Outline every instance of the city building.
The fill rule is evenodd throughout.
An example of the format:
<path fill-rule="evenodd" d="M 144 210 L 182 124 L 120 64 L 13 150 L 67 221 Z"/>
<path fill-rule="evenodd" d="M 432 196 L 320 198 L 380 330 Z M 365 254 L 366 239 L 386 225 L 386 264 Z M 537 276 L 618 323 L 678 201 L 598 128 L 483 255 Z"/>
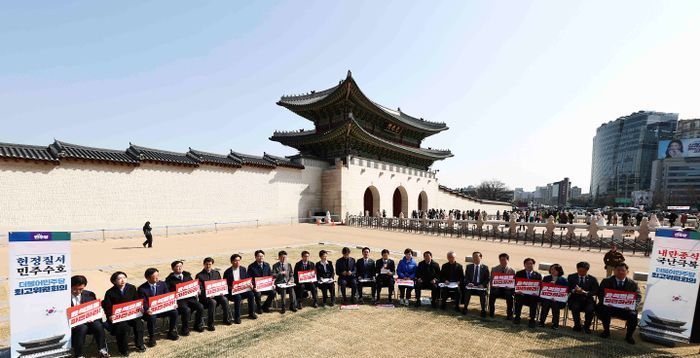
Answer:
<path fill-rule="evenodd" d="M 678 113 L 639 111 L 604 124 L 599 127 L 593 140 L 590 193 L 595 200 L 603 199 L 608 204 L 632 205 L 632 192 L 642 190 L 649 190 L 651 186 L 652 163 L 657 156 L 659 141 L 673 138 L 678 121 Z"/>
<path fill-rule="evenodd" d="M 676 132 L 674 136 L 674 140 L 675 139 L 700 138 L 700 118 L 696 119 L 689 119 L 679 120 L 677 126 Z"/>
<path fill-rule="evenodd" d="M 580 187 L 574 186 L 572 186 L 570 192 L 570 199 L 579 199 L 582 195 L 582 190 Z"/>
<path fill-rule="evenodd" d="M 233 152 L 220 154 L 191 149 L 185 152 L 173 152 L 133 145 L 124 150 L 89 147 L 57 141 L 46 146 L 0 143 L 0 227 L 0 231 L 111 229 L 140 227 L 147 219 L 155 226 L 237 222 L 284 223 L 300 221 L 316 213 L 330 211 L 336 221 L 348 215 L 378 215 L 410 217 L 413 210 L 439 209 L 482 210 L 492 213 L 511 209 L 510 203 L 477 199 L 440 185 L 434 171 L 430 169 L 434 161 L 452 157 L 451 151 L 420 147 L 424 138 L 449 129 L 444 123 L 434 123 L 379 105 L 366 97 L 348 71 L 347 77 L 334 87 L 300 96 L 282 96 L 278 104 L 311 121 L 315 128 L 296 132 L 275 132 L 270 139 L 298 149 L 300 154 L 285 158 L 266 153 L 256 156 Z"/>

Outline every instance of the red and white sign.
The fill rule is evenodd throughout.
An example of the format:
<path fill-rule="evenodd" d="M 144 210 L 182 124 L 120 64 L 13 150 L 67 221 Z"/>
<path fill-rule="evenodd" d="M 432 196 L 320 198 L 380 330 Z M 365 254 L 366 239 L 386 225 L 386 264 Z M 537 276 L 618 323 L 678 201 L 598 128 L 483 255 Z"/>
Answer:
<path fill-rule="evenodd" d="M 526 295 L 537 296 L 539 295 L 539 292 L 541 281 L 537 280 L 526 279 L 516 278 L 515 281 L 515 292 Z"/>
<path fill-rule="evenodd" d="M 317 281 L 316 271 L 314 270 L 307 270 L 305 271 L 299 271 L 298 274 L 298 282 L 301 283 L 312 283 Z"/>
<path fill-rule="evenodd" d="M 397 286 L 403 286 L 410 287 L 414 287 L 414 281 L 411 279 L 397 279 L 396 282 Z"/>
<path fill-rule="evenodd" d="M 176 285 L 176 299 L 178 300 L 191 297 L 195 297 L 199 295 L 200 290 L 199 281 L 197 280 L 193 280 L 177 284 Z"/>
<path fill-rule="evenodd" d="M 603 305 L 618 308 L 629 309 L 634 310 L 636 307 L 636 293 L 632 292 L 616 290 L 606 288 L 604 291 L 604 298 Z"/>
<path fill-rule="evenodd" d="M 255 287 L 257 292 L 262 292 L 269 291 L 273 289 L 274 281 L 274 277 L 272 276 L 262 276 L 264 277 L 259 277 L 255 278 Z"/>
<path fill-rule="evenodd" d="M 233 281 L 231 285 L 230 294 L 233 295 L 239 294 L 251 291 L 252 285 L 253 287 L 252 278 L 244 278 L 246 279 L 242 279 L 235 281 Z"/>
<path fill-rule="evenodd" d="M 112 323 L 116 323 L 133 319 L 140 318 L 143 314 L 143 300 L 141 299 L 114 305 L 112 310 L 112 314 L 114 317 Z"/>
<path fill-rule="evenodd" d="M 168 293 L 150 297 L 148 299 L 148 305 L 151 315 L 155 315 L 160 313 L 169 311 L 177 308 L 177 300 L 175 291 Z"/>
<path fill-rule="evenodd" d="M 491 284 L 492 287 L 505 288 L 511 288 L 511 289 L 515 287 L 515 281 L 514 274 L 497 273 L 493 273 Z"/>
<path fill-rule="evenodd" d="M 101 305 L 101 300 L 98 299 L 75 306 L 67 308 L 67 314 L 69 322 L 71 328 L 85 323 L 94 321 L 103 317 L 103 311 Z"/>
<path fill-rule="evenodd" d="M 209 280 L 204 282 L 205 288 L 205 297 L 209 298 L 224 295 L 228 292 L 228 287 L 227 283 L 225 279 L 219 279 L 217 280 Z"/>
<path fill-rule="evenodd" d="M 568 298 L 568 287 L 566 286 L 557 285 L 553 283 L 546 283 L 542 282 L 541 285 L 540 297 L 544 299 L 550 300 L 558 302 L 566 302 Z"/>

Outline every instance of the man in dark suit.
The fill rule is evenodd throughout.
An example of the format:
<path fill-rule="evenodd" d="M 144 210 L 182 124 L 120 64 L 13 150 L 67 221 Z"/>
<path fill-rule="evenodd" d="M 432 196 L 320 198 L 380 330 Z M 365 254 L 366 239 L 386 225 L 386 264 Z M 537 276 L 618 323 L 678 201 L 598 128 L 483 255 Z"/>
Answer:
<path fill-rule="evenodd" d="M 272 271 L 275 278 L 275 290 L 281 297 L 281 309 L 280 313 L 284 314 L 286 310 L 286 302 L 285 297 L 289 295 L 289 307 L 292 312 L 297 312 L 296 303 L 295 285 L 294 278 L 294 272 L 291 264 L 287 262 L 287 252 L 283 250 L 278 253 L 278 259 L 279 261 L 272 266 Z M 289 285 L 293 285 L 295 286 L 287 286 Z"/>
<path fill-rule="evenodd" d="M 346 290 L 348 286 L 351 288 L 351 303 L 356 303 L 356 293 L 357 289 L 356 274 L 356 263 L 354 258 L 350 257 L 350 250 L 347 246 L 342 249 L 342 257 L 337 260 L 335 266 L 338 276 L 338 280 L 344 304 L 347 303 Z"/>
<path fill-rule="evenodd" d="M 315 270 L 315 266 L 313 262 L 309 261 L 310 253 L 304 249 L 301 254 L 301 260 L 295 264 L 294 271 L 294 277 L 297 284 L 297 309 L 302 309 L 302 303 L 304 296 L 306 292 L 310 292 L 312 299 L 312 306 L 317 309 L 318 303 L 317 293 L 316 282 L 299 283 L 299 272 L 304 271 Z"/>
<path fill-rule="evenodd" d="M 371 287 L 371 301 L 375 303 L 376 283 L 376 271 L 375 262 L 369 256 L 370 250 L 367 246 L 362 249 L 362 255 L 363 257 L 357 260 L 357 264 L 358 292 L 360 301 L 363 301 L 363 287 Z"/>
<path fill-rule="evenodd" d="M 593 276 L 587 274 L 591 265 L 587 262 L 580 262 L 576 264 L 577 272 L 568 276 L 568 283 L 571 294 L 568 301 L 569 308 L 572 313 L 574 324 L 573 331 L 582 331 L 581 319 L 580 314 L 584 312 L 584 319 L 583 331 L 589 335 L 591 332 L 591 325 L 593 320 L 595 307 L 595 298 L 599 289 L 599 285 L 598 280 Z"/>
<path fill-rule="evenodd" d="M 380 301 L 381 291 L 383 287 L 387 287 L 389 292 L 388 295 L 388 300 L 391 305 L 393 299 L 395 282 L 394 275 L 396 272 L 395 262 L 389 258 L 389 250 L 383 249 L 381 253 L 382 258 L 375 262 L 375 270 L 377 274 L 376 279 L 376 302 Z"/>
<path fill-rule="evenodd" d="M 602 280 L 598 293 L 598 305 L 597 310 L 598 316 L 602 323 L 604 330 L 600 337 L 607 338 L 610 336 L 610 325 L 611 317 L 616 317 L 625 320 L 627 324 L 627 331 L 625 340 L 631 344 L 635 344 L 635 340 L 632 338 L 638 322 L 637 313 L 637 308 L 641 299 L 641 295 L 639 287 L 637 283 L 627 277 L 629 268 L 626 263 L 619 263 L 614 269 L 614 275 Z M 609 289 L 636 293 L 636 302 L 635 309 L 627 309 L 612 307 L 604 305 L 605 289 Z"/>
<path fill-rule="evenodd" d="M 172 310 L 156 314 L 151 314 L 148 298 L 168 293 L 169 291 L 166 283 L 159 280 L 159 271 L 155 268 L 148 268 L 144 274 L 146 281 L 138 287 L 139 296 L 143 298 L 144 302 L 143 306 L 144 312 L 142 319 L 146 321 L 149 338 L 147 345 L 149 347 L 153 347 L 156 345 L 155 330 L 155 324 L 158 317 L 167 317 L 169 320 L 169 326 L 167 338 L 173 340 L 177 340 L 178 336 L 176 332 L 177 316 L 177 310 Z"/>
<path fill-rule="evenodd" d="M 200 286 L 200 301 L 207 310 L 207 330 L 211 331 L 215 330 L 214 322 L 216 307 L 221 306 L 223 313 L 223 322 L 226 326 L 232 324 L 230 317 L 228 299 L 224 296 L 206 297 L 205 282 L 212 280 L 217 280 L 221 279 L 221 275 L 218 271 L 213 269 L 214 259 L 210 257 L 208 257 L 203 260 L 203 270 L 196 275 L 196 279 L 199 280 Z"/>
<path fill-rule="evenodd" d="M 462 311 L 463 315 L 467 313 L 471 295 L 478 295 L 480 299 L 481 309 L 481 317 L 486 317 L 486 289 L 490 279 L 489 267 L 481 263 L 482 254 L 477 251 L 472 254 L 473 263 L 466 266 L 465 277 L 464 297 L 465 305 Z"/>
<path fill-rule="evenodd" d="M 416 272 L 416 285 L 415 289 L 416 295 L 416 307 L 420 307 L 421 290 L 427 289 L 431 291 L 431 306 L 436 309 L 437 305 L 437 301 L 439 297 L 438 282 L 440 278 L 440 267 L 438 263 L 432 260 L 432 253 L 426 250 L 423 254 L 424 260 L 419 263 Z"/>
<path fill-rule="evenodd" d="M 448 262 L 442 265 L 440 276 L 440 281 L 444 285 L 441 290 L 441 294 L 442 300 L 440 309 L 446 310 L 446 302 L 448 297 L 452 297 L 457 313 L 461 310 L 459 306 L 461 295 L 461 286 L 464 281 L 464 271 L 461 265 L 456 262 L 456 254 L 452 251 L 447 252 L 447 258 Z M 457 287 L 448 287 L 456 283 Z"/>
<path fill-rule="evenodd" d="M 328 294 L 330 291 L 330 306 L 334 306 L 335 302 L 335 283 L 334 285 L 335 272 L 331 261 L 328 261 L 328 254 L 326 250 L 320 250 L 319 255 L 320 261 L 315 264 L 318 282 L 318 286 L 321 290 L 322 294 L 322 301 L 321 306 L 323 307 L 327 304 Z"/>
<path fill-rule="evenodd" d="M 190 297 L 177 300 L 181 324 L 180 335 L 185 336 L 189 336 L 189 324 L 192 311 L 195 311 L 194 330 L 198 332 L 204 332 L 203 321 L 204 306 L 198 301 L 197 297 Z M 183 261 L 177 260 L 171 263 L 172 272 L 167 276 L 165 281 L 170 292 L 175 292 L 177 284 L 192 281 L 193 279 L 190 273 L 183 270 Z"/>
<path fill-rule="evenodd" d="M 513 324 L 520 324 L 522 308 L 524 305 L 529 307 L 529 320 L 528 325 L 531 329 L 536 326 L 535 316 L 536 318 L 537 305 L 540 297 L 536 296 L 526 295 L 515 291 L 514 300 L 515 306 Z M 526 258 L 524 261 L 524 269 L 515 273 L 516 283 L 518 278 L 542 281 L 542 276 L 538 272 L 534 271 L 535 260 L 531 258 Z"/>
<path fill-rule="evenodd" d="M 272 276 L 272 270 L 270 265 L 264 261 L 265 254 L 263 250 L 255 250 L 255 261 L 248 266 L 247 272 L 253 279 L 253 283 L 255 283 L 255 278 L 259 277 Z M 270 312 L 270 307 L 276 295 L 275 290 L 271 290 L 262 292 L 258 292 L 254 289 L 254 294 L 256 310 L 257 314 L 267 313 Z M 261 298 L 262 295 L 267 295 L 264 304 L 261 303 L 262 299 Z"/>
<path fill-rule="evenodd" d="M 71 343 L 75 357 L 83 357 L 83 347 L 85 342 L 85 338 L 88 333 L 92 334 L 97 346 L 99 357 L 102 358 L 111 357 L 108 353 L 107 347 L 105 339 L 104 327 L 100 318 L 99 319 L 76 326 L 71 329 Z M 97 300 L 94 293 L 85 289 L 87 282 L 86 277 L 81 275 L 71 276 L 71 307 Z"/>
<path fill-rule="evenodd" d="M 511 320 L 513 315 L 513 296 L 514 288 L 494 287 L 491 284 L 489 298 L 489 316 L 494 319 L 495 313 L 495 302 L 497 298 L 502 298 L 506 300 L 507 309 L 506 314 L 506 320 Z M 515 275 L 515 270 L 509 266 L 509 256 L 506 252 L 499 254 L 499 265 L 493 267 L 491 272 L 493 278 L 496 274 Z"/>
<path fill-rule="evenodd" d="M 233 321 L 236 325 L 241 323 L 241 301 L 246 298 L 248 305 L 248 317 L 253 320 L 258 318 L 255 312 L 255 297 L 252 290 L 252 281 L 251 284 L 251 290 L 241 293 L 231 295 L 232 283 L 235 281 L 248 278 L 249 277 L 245 267 L 240 266 L 241 255 L 237 254 L 233 254 L 230 258 L 231 266 L 225 271 L 223 276 L 226 280 L 229 289 L 228 300 L 234 302 L 234 317 Z"/>
<path fill-rule="evenodd" d="M 144 345 L 143 332 L 143 324 L 141 318 L 135 318 L 130 320 L 114 323 L 113 305 L 130 302 L 139 299 L 137 289 L 134 285 L 127 283 L 127 274 L 121 271 L 118 271 L 111 274 L 110 281 L 114 286 L 106 291 L 104 299 L 102 302 L 103 311 L 108 319 L 108 330 L 116 336 L 118 350 L 122 356 L 129 356 L 127 338 L 128 330 L 131 326 L 133 330 L 134 341 L 137 351 L 144 353 L 146 349 Z"/>

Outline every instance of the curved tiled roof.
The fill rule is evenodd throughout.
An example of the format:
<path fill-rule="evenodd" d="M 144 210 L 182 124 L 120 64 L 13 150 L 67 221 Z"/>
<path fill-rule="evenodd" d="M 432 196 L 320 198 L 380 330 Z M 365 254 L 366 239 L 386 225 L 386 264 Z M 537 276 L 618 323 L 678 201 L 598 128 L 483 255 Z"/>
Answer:
<path fill-rule="evenodd" d="M 304 169 L 304 165 L 294 162 L 291 159 L 271 155 L 266 153 L 265 152 L 263 158 L 273 164 L 277 166 L 284 167 L 300 169 Z"/>
<path fill-rule="evenodd" d="M 431 122 L 405 114 L 399 110 L 392 110 L 387 107 L 372 101 L 361 91 L 352 77 L 349 70 L 347 77 L 336 86 L 320 91 L 313 91 L 310 93 L 299 95 L 282 96 L 277 104 L 293 110 L 297 107 L 306 106 L 322 102 L 327 98 L 336 98 L 344 96 L 345 91 L 349 91 L 351 85 L 354 85 L 362 101 L 369 107 L 374 107 L 375 112 L 384 114 L 409 127 L 425 132 L 434 133 L 448 129 L 445 123 Z"/>
<path fill-rule="evenodd" d="M 154 162 L 174 164 L 188 166 L 198 166 L 198 162 L 194 159 L 190 157 L 185 153 L 180 153 L 161 150 L 143 147 L 130 144 L 130 146 L 127 150 L 128 153 L 141 161 L 149 161 Z"/>
<path fill-rule="evenodd" d="M 138 165 L 140 161 L 129 155 L 124 151 L 115 150 L 91 147 L 76 145 L 56 140 L 49 146 L 49 150 L 56 158 L 76 159 L 100 161 L 112 162 L 131 165 Z"/>
<path fill-rule="evenodd" d="M 235 159 L 230 156 L 211 153 L 194 150 L 190 148 L 190 149 L 187 155 L 201 163 L 211 164 L 229 167 L 234 167 L 241 168 L 241 162 Z"/>
<path fill-rule="evenodd" d="M 242 165 L 255 166 L 265 168 L 274 168 L 277 166 L 270 162 L 263 157 L 254 156 L 236 152 L 235 153 L 232 149 L 229 156 L 241 162 Z"/>
<path fill-rule="evenodd" d="M 54 157 L 49 150 L 47 146 L 38 146 L 7 143 L 0 143 L 0 158 L 21 160 L 38 161 L 55 163 L 59 162 L 58 158 Z"/>

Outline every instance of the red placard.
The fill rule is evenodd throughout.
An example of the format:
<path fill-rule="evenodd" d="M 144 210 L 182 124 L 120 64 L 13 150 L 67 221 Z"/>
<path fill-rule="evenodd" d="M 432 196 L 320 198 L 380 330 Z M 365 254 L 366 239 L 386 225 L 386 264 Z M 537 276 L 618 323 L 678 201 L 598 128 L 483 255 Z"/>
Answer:
<path fill-rule="evenodd" d="M 492 287 L 505 288 L 511 288 L 511 289 L 515 287 L 515 279 L 514 274 L 498 273 L 493 273 L 491 284 Z"/>
<path fill-rule="evenodd" d="M 71 328 L 85 323 L 94 321 L 103 317 L 103 311 L 101 305 L 101 300 L 98 299 L 91 301 L 75 306 L 67 308 L 67 315 L 69 322 Z"/>
<path fill-rule="evenodd" d="M 414 287 L 414 281 L 411 279 L 397 279 L 396 282 L 397 286 L 403 286 L 410 287 Z"/>
<path fill-rule="evenodd" d="M 224 295 L 228 292 L 228 287 L 227 283 L 225 279 L 218 279 L 216 280 L 209 280 L 204 282 L 205 288 L 205 297 L 209 298 Z"/>
<path fill-rule="evenodd" d="M 317 281 L 316 271 L 312 269 L 313 270 L 299 271 L 298 274 L 298 282 L 301 283 L 312 283 Z"/>
<path fill-rule="evenodd" d="M 249 292 L 253 286 L 252 282 L 252 278 L 244 278 L 246 279 L 242 279 L 235 281 L 233 281 L 231 285 L 230 294 L 233 295 Z"/>
<path fill-rule="evenodd" d="M 515 278 L 515 292 L 520 293 L 526 295 L 534 296 L 538 296 L 541 282 L 542 281 L 522 278 Z"/>
<path fill-rule="evenodd" d="M 141 317 L 143 313 L 143 302 L 142 298 L 137 300 L 131 301 L 124 303 L 114 305 L 112 310 L 112 314 L 114 317 L 112 323 L 116 323 L 133 319 Z"/>
<path fill-rule="evenodd" d="M 150 297 L 148 299 L 148 303 L 150 314 L 154 315 L 176 309 L 177 307 L 177 300 L 175 291 L 168 293 Z"/>
<path fill-rule="evenodd" d="M 603 304 L 606 306 L 634 310 L 636 307 L 636 302 L 637 296 L 635 292 L 622 291 L 618 290 L 604 288 L 604 299 Z"/>
<path fill-rule="evenodd" d="M 272 276 L 262 276 L 264 277 L 259 277 L 255 278 L 255 287 L 257 292 L 261 292 L 268 291 L 273 289 L 274 281 L 274 277 Z"/>
<path fill-rule="evenodd" d="M 199 281 L 197 280 L 193 280 L 177 284 L 176 285 L 176 299 L 178 300 L 191 297 L 195 297 L 199 295 L 200 290 Z"/>
<path fill-rule="evenodd" d="M 566 302 L 568 298 L 568 287 L 566 286 L 557 285 L 553 283 L 546 283 L 542 282 L 541 285 L 540 297 L 544 299 L 550 300 L 558 302 Z"/>

